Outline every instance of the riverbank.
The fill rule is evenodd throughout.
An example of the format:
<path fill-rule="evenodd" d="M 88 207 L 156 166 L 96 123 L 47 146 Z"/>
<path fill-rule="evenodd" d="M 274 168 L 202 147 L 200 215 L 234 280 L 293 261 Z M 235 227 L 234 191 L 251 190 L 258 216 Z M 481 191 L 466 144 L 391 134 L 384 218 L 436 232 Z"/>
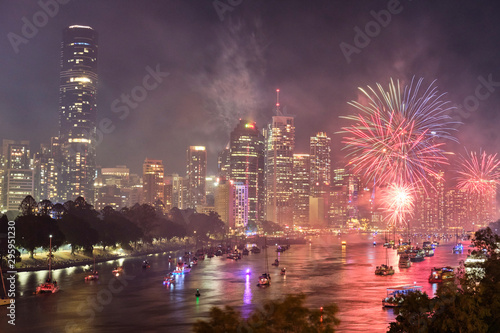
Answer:
<path fill-rule="evenodd" d="M 158 253 L 173 252 L 182 250 L 193 251 L 192 246 L 194 245 L 186 244 L 173 243 L 171 244 L 162 244 L 142 246 L 139 250 L 126 251 L 121 249 L 105 251 L 100 248 L 94 248 L 95 260 L 96 263 L 104 262 L 117 259 L 131 257 L 135 257 Z M 72 255 L 70 251 L 59 250 L 52 253 L 52 268 L 53 270 L 71 267 L 80 266 L 93 265 L 94 261 L 93 257 L 86 255 L 81 252 L 76 252 Z M 22 254 L 20 262 L 16 263 L 15 271 L 19 272 L 48 270 L 48 262 L 49 252 L 39 252 L 34 254 L 34 258 L 30 258 L 29 254 Z M 14 269 L 2 268 L 2 272 L 11 271 Z"/>

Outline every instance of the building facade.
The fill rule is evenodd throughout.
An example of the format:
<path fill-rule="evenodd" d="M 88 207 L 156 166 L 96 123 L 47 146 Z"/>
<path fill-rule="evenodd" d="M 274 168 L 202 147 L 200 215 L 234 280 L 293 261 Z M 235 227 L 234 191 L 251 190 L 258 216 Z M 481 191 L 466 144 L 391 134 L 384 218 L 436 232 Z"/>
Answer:
<path fill-rule="evenodd" d="M 191 208 L 196 209 L 197 206 L 202 206 L 206 204 L 206 188 L 205 188 L 207 172 L 207 154 L 205 146 L 190 146 L 187 151 L 187 173 L 186 177 L 188 185 L 187 192 L 187 208 Z"/>

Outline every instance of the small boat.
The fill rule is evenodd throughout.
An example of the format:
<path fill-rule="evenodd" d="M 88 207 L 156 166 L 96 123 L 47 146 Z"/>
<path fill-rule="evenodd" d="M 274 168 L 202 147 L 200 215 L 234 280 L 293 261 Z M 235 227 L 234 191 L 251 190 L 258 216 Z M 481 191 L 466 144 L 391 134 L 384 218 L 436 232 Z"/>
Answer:
<path fill-rule="evenodd" d="M 121 266 L 119 266 L 113 270 L 112 273 L 116 276 L 117 276 L 123 273 L 123 267 Z"/>
<path fill-rule="evenodd" d="M 434 256 L 434 251 L 431 247 L 430 249 L 424 249 L 425 257 L 430 257 Z"/>
<path fill-rule="evenodd" d="M 230 259 L 237 260 L 241 259 L 241 254 L 238 252 L 232 252 L 234 253 L 229 253 L 227 257 L 227 259 Z"/>
<path fill-rule="evenodd" d="M 462 243 L 458 243 L 454 246 L 453 251 L 453 253 L 458 254 L 464 253 L 463 252 L 463 247 Z"/>
<path fill-rule="evenodd" d="M 249 255 L 249 251 L 250 252 L 247 248 L 244 248 L 242 252 L 243 255 Z"/>
<path fill-rule="evenodd" d="M 400 268 L 407 268 L 411 267 L 411 261 L 408 255 L 408 254 L 405 253 L 400 255 L 398 266 Z"/>
<path fill-rule="evenodd" d="M 403 297 L 411 293 L 418 292 L 422 292 L 422 286 L 407 285 L 405 286 L 400 286 L 391 288 L 387 288 L 387 296 L 382 301 L 382 305 L 385 307 L 400 307 L 403 300 Z"/>
<path fill-rule="evenodd" d="M 260 253 L 261 251 L 261 249 L 259 247 L 255 246 L 253 246 L 251 250 L 252 253 L 257 254 L 255 253 Z"/>
<path fill-rule="evenodd" d="M 444 267 L 438 268 L 435 267 L 431 269 L 431 273 L 428 279 L 429 283 L 441 283 L 453 280 L 455 276 L 454 275 L 454 269 L 448 266 Z"/>
<path fill-rule="evenodd" d="M 282 268 L 280 274 L 282 275 L 286 275 L 286 268 Z"/>
<path fill-rule="evenodd" d="M 266 273 L 263 273 L 259 278 L 258 286 L 269 286 L 271 283 L 271 279 L 270 274 Z"/>
<path fill-rule="evenodd" d="M 85 281 L 94 281 L 99 279 L 98 271 L 96 270 L 95 265 L 95 255 L 94 258 L 94 262 L 93 271 L 85 277 Z"/>
<path fill-rule="evenodd" d="M 178 275 L 190 272 L 191 268 L 191 267 L 188 263 L 184 263 L 180 261 L 179 261 L 173 273 L 174 274 Z"/>
<path fill-rule="evenodd" d="M 150 263 L 146 260 L 144 260 L 142 264 L 142 268 L 145 269 L 150 268 Z"/>
<path fill-rule="evenodd" d="M 346 244 L 348 243 L 344 240 L 345 241 L 341 241 L 341 245 L 344 246 L 348 245 Z"/>
<path fill-rule="evenodd" d="M 278 265 L 279 267 L 279 261 L 280 260 L 276 259 L 275 260 L 272 264 L 272 265 L 277 267 Z"/>
<path fill-rule="evenodd" d="M 425 260 L 425 254 L 424 250 L 418 249 L 414 249 L 409 251 L 409 256 L 411 261 L 414 262 L 420 262 Z"/>
<path fill-rule="evenodd" d="M 195 294 L 196 297 L 200 297 L 201 295 L 200 291 L 199 290 L 198 288 Z"/>
<path fill-rule="evenodd" d="M 164 278 L 163 285 L 169 286 L 175 283 L 175 278 L 173 274 L 171 273 L 167 274 Z"/>
<path fill-rule="evenodd" d="M 389 265 L 382 264 L 381 266 L 377 266 L 375 272 L 376 275 L 381 275 L 385 276 L 388 275 L 392 275 L 394 274 L 394 270 L 392 266 L 387 266 Z"/>
<path fill-rule="evenodd" d="M 49 250 L 49 274 L 47 280 L 36 288 L 36 294 L 45 293 L 55 293 L 59 291 L 59 287 L 56 280 L 52 280 L 51 273 L 51 266 L 52 256 L 51 245 L 52 235 L 50 235 Z"/>

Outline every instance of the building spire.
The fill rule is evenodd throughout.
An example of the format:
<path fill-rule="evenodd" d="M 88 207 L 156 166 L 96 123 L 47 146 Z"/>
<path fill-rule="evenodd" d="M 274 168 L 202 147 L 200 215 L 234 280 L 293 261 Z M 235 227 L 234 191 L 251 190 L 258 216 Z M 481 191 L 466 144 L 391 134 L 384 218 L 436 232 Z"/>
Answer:
<path fill-rule="evenodd" d="M 277 89 L 276 92 L 277 96 L 276 105 L 276 114 L 279 115 L 283 115 L 281 109 L 280 110 L 279 95 L 280 89 Z"/>

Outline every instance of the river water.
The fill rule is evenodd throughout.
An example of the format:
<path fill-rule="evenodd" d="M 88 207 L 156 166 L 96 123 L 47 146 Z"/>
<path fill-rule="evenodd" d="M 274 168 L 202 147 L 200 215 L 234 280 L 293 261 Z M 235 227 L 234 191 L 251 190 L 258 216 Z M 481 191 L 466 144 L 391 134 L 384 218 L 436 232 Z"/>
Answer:
<path fill-rule="evenodd" d="M 426 282 L 432 267 L 449 265 L 457 268 L 461 260 L 465 260 L 468 243 L 464 243 L 464 254 L 452 254 L 453 241 L 446 242 L 442 240 L 434 255 L 419 263 L 412 263 L 412 267 L 400 270 L 397 266 L 398 257 L 395 250 L 383 248 L 383 237 L 370 234 L 348 234 L 343 236 L 327 235 L 313 237 L 310 244 L 292 246 L 286 252 L 276 253 L 271 245 L 268 250 L 269 264 L 279 257 L 280 263 L 279 268 L 269 265 L 272 278 L 271 286 L 263 288 L 257 286 L 258 276 L 265 271 L 265 253 L 251 254 L 238 261 L 228 259 L 224 256 L 201 260 L 189 273 L 177 277 L 175 285 L 167 287 L 162 284 L 163 276 L 174 269 L 175 264 L 168 262 L 169 254 L 161 254 L 138 258 L 128 258 L 96 264 L 101 277 L 98 282 L 84 282 L 84 267 L 73 267 L 54 271 L 53 275 L 62 289 L 56 294 L 32 295 L 37 285 L 47 277 L 47 272 L 23 272 L 16 275 L 15 330 L 8 322 L 6 306 L 0 308 L 0 332 L 38 332 L 43 333 L 86 332 L 190 332 L 192 323 L 199 319 L 206 319 L 211 307 L 228 305 L 236 307 L 246 318 L 254 308 L 267 300 L 279 298 L 287 293 L 303 293 L 307 295 L 306 306 L 319 307 L 333 302 L 339 306 L 341 323 L 338 332 L 386 332 L 388 325 L 395 317 L 392 309 L 384 309 L 380 302 L 386 295 L 386 288 L 415 283 L 431 295 L 436 291 L 437 285 Z M 391 276 L 378 276 L 374 274 L 375 267 L 386 262 L 386 256 L 396 272 Z M 124 276 L 117 278 L 111 272 L 117 266 L 124 266 Z M 144 270 L 141 265 L 146 257 L 152 267 Z M 286 267 L 287 271 L 285 277 L 280 275 L 281 267 Z M 195 297 L 196 288 L 200 290 L 201 297 Z M 341 241 L 346 241 L 348 245 L 341 245 Z M 373 246 L 374 239 L 378 245 Z"/>

